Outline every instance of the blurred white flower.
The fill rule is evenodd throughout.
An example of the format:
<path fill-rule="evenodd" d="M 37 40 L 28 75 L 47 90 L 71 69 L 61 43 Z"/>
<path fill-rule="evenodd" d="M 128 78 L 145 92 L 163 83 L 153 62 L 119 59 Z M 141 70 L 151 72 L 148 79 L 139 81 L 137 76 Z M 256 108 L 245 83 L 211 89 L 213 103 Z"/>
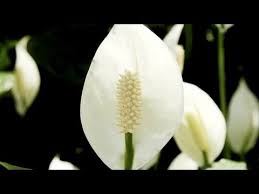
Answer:
<path fill-rule="evenodd" d="M 208 170 L 247 170 L 247 166 L 245 162 L 239 162 L 231 160 L 225 159 L 224 158 L 218 161 L 219 162 L 214 162 L 212 165 L 212 167 L 205 169 Z"/>
<path fill-rule="evenodd" d="M 230 101 L 229 107 L 229 111 L 227 124 L 228 128 L 228 136 L 231 147 L 234 152 L 238 154 L 245 154 L 254 147 L 256 143 L 258 138 L 259 126 L 259 111 L 258 100 L 257 98 L 248 87 L 244 79 L 240 79 L 240 81 L 237 89 L 234 93 Z"/>
<path fill-rule="evenodd" d="M 24 116 L 29 107 L 31 106 L 37 95 L 40 87 L 40 74 L 37 65 L 34 60 L 30 55 L 27 50 L 27 45 L 30 38 L 27 36 L 21 39 L 17 44 L 15 50 L 16 48 L 16 58 L 14 74 L 15 79 L 15 83 L 12 89 L 13 97 L 14 95 L 16 111 L 22 116 Z"/>
<path fill-rule="evenodd" d="M 184 153 L 179 153 L 181 154 L 177 155 L 175 159 L 173 160 L 168 168 L 168 170 L 198 170 L 199 167 L 197 163 L 193 160 L 186 154 Z"/>
<path fill-rule="evenodd" d="M 213 42 L 215 38 L 214 37 L 213 33 L 211 29 L 208 29 L 206 33 L 206 38 L 208 42 Z"/>
<path fill-rule="evenodd" d="M 180 150 L 186 154 L 200 166 L 203 167 L 207 163 L 212 163 L 221 152 L 223 148 L 225 142 L 226 132 L 226 125 L 224 117 L 220 110 L 216 104 L 210 96 L 205 92 L 196 86 L 188 83 L 184 83 L 184 117 L 181 124 L 180 129 L 176 131 L 176 133 L 174 137 L 178 146 Z"/>
<path fill-rule="evenodd" d="M 58 155 L 54 157 L 49 166 L 49 170 L 79 170 L 78 167 L 77 167 L 71 163 L 69 162 L 60 160 L 60 158 Z"/>
<path fill-rule="evenodd" d="M 15 81 L 13 73 L 7 72 L 0 72 L 0 96 L 5 93 L 9 91 L 13 88 L 14 84 L 14 79 Z"/>
<path fill-rule="evenodd" d="M 134 151 L 134 157 L 132 169 L 139 169 L 155 157 L 172 137 L 179 126 L 183 113 L 183 90 L 181 74 L 175 58 L 161 39 L 143 25 L 114 25 L 109 33 L 99 47 L 94 57 L 84 83 L 84 87 L 82 93 L 80 113 L 82 125 L 86 136 L 90 144 L 96 153 L 107 166 L 112 169 L 125 169 L 125 140 L 126 134 L 132 134 L 132 140 Z"/>
<path fill-rule="evenodd" d="M 181 153 L 173 160 L 168 168 L 168 170 L 198 170 L 199 168 L 198 164 L 194 161 L 187 155 L 183 153 Z M 215 162 L 212 163 L 211 167 L 207 168 L 204 169 L 206 170 L 247 170 L 247 166 L 245 162 L 239 162 L 222 158 L 219 161 Z"/>
<path fill-rule="evenodd" d="M 184 64 L 185 52 L 183 48 L 183 46 L 178 44 L 182 31 L 184 27 L 184 24 L 175 24 L 170 30 L 167 34 L 164 39 L 165 44 L 166 44 L 174 56 L 176 57 L 177 61 L 178 64 L 181 70 L 182 73 L 184 66 Z"/>
<path fill-rule="evenodd" d="M 218 29 L 220 31 L 224 33 L 229 29 L 235 25 L 233 24 L 215 24 L 215 25 Z"/>

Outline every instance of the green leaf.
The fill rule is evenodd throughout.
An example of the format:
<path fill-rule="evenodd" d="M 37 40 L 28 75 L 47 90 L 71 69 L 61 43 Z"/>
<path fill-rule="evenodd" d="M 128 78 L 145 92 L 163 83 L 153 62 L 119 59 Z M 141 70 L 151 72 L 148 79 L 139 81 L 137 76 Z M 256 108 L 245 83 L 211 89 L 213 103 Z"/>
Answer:
<path fill-rule="evenodd" d="M 1 165 L 8 170 L 33 170 L 31 169 L 30 169 L 22 167 L 17 166 L 4 162 L 0 162 L 0 166 Z"/>
<path fill-rule="evenodd" d="M 5 93 L 11 90 L 14 85 L 15 77 L 14 79 L 14 74 L 9 72 L 0 72 L 0 96 Z"/>

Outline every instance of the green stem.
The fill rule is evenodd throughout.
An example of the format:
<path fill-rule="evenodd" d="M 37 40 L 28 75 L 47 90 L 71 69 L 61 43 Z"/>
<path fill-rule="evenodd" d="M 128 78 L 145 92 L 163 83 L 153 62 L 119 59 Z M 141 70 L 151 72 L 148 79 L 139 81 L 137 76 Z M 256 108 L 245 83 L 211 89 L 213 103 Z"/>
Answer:
<path fill-rule="evenodd" d="M 220 104 L 220 108 L 225 118 L 226 118 L 227 114 L 226 95 L 226 88 L 225 69 L 225 59 L 224 40 L 224 31 L 223 26 L 221 30 L 219 27 L 218 32 L 218 74 L 219 86 Z M 224 157 L 228 159 L 230 159 L 231 156 L 228 138 L 226 138 L 226 141 L 225 146 L 223 152 Z"/>
<path fill-rule="evenodd" d="M 126 148 L 124 165 L 125 163 L 125 170 L 131 170 L 132 168 L 134 156 L 133 140 L 133 134 L 131 133 L 126 133 L 125 136 L 125 146 Z"/>
<path fill-rule="evenodd" d="M 225 61 L 224 44 L 224 32 L 223 32 L 220 30 L 218 30 L 218 69 L 219 83 L 220 101 L 220 107 L 225 117 L 226 117 L 226 94 L 225 77 Z"/>
<path fill-rule="evenodd" d="M 207 168 L 211 167 L 211 165 L 208 159 L 207 153 L 204 151 L 202 151 L 204 162 L 204 164 L 201 168 L 200 166 L 200 170 L 203 170 Z"/>

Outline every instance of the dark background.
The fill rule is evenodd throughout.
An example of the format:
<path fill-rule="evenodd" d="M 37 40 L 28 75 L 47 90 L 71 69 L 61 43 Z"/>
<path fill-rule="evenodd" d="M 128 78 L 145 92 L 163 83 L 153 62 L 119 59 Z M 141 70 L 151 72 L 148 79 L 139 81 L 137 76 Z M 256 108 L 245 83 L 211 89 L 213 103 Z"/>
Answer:
<path fill-rule="evenodd" d="M 20 118 L 16 113 L 12 99 L 8 96 L 2 97 L 0 101 L 0 160 L 24 167 L 36 169 L 48 169 L 49 163 L 58 152 L 62 159 L 72 162 L 81 169 L 92 170 L 101 170 L 108 169 L 97 156 L 89 145 L 81 127 L 80 116 L 80 103 L 83 84 L 91 61 L 99 45 L 108 33 L 112 24 L 81 24 L 68 22 L 61 24 L 44 24 L 40 26 L 26 25 L 21 28 L 13 26 L 0 31 L 0 43 L 10 40 L 17 40 L 28 34 L 33 37 L 29 44 L 29 51 L 37 63 L 41 74 L 41 88 L 38 96 L 24 118 Z M 187 51 L 183 75 L 183 80 L 197 85 L 206 92 L 219 104 L 217 65 L 217 30 L 210 24 L 194 24 L 184 28 L 180 41 Z M 226 68 L 227 102 L 237 87 L 240 76 L 244 76 L 250 88 L 258 98 L 259 92 L 257 85 L 257 52 L 258 30 L 249 28 L 248 24 L 237 24 L 227 32 L 225 41 L 226 61 Z M 159 164 L 157 169 L 165 170 L 179 151 L 173 139 L 163 148 Z M 247 156 L 249 167 L 255 169 L 259 166 L 259 147 L 257 146 Z M 149 24 L 150 29 L 163 39 L 171 24 Z M 6 70 L 12 70 L 15 59 L 14 49 L 8 51 L 10 62 Z M 186 29 L 192 26 L 192 47 L 188 47 L 186 43 L 191 41 L 186 35 Z M 209 28 L 213 32 L 215 41 L 211 42 L 206 40 L 206 34 Z M 232 157 L 238 159 L 237 155 Z"/>

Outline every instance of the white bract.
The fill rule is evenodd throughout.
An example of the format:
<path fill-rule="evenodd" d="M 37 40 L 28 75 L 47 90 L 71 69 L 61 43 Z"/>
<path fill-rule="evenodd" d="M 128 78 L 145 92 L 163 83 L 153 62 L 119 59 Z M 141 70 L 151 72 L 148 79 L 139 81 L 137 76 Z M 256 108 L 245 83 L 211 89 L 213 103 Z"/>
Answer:
<path fill-rule="evenodd" d="M 134 157 L 132 169 L 139 169 L 155 157 L 165 145 L 172 137 L 179 126 L 183 113 L 183 90 L 181 74 L 175 58 L 162 40 L 146 27 L 143 25 L 114 25 L 110 32 L 101 44 L 96 52 L 86 77 L 82 93 L 80 112 L 81 120 L 84 132 L 90 144 L 96 153 L 107 166 L 112 169 L 124 169 L 125 147 L 125 133 L 131 133 L 133 137 Z"/>
<path fill-rule="evenodd" d="M 179 153 L 181 154 L 177 155 L 175 159 L 173 160 L 168 168 L 168 170 L 198 170 L 199 167 L 197 163 L 193 160 L 186 154 L 184 153 Z"/>
<path fill-rule="evenodd" d="M 256 143 L 258 138 L 259 126 L 259 107 L 257 98 L 251 91 L 248 87 L 244 79 L 241 79 L 237 89 L 234 93 L 230 101 L 228 119 L 227 125 L 228 127 L 228 136 L 231 147 L 234 152 L 238 154 L 244 154 L 254 147 Z"/>
<path fill-rule="evenodd" d="M 147 170 L 156 165 L 157 165 L 158 161 L 159 163 L 160 154 L 161 153 L 157 154 L 154 158 L 144 165 L 141 169 L 143 170 Z"/>
<path fill-rule="evenodd" d="M 167 34 L 164 39 L 165 44 L 166 44 L 174 56 L 176 57 L 178 65 L 180 66 L 181 71 L 183 71 L 184 64 L 185 52 L 183 48 L 183 46 L 178 44 L 180 38 L 184 25 L 185 24 L 175 24 L 170 30 Z"/>
<path fill-rule="evenodd" d="M 49 170 L 79 170 L 76 166 L 69 162 L 60 160 L 60 158 L 58 155 L 54 157 L 49 166 Z"/>
<path fill-rule="evenodd" d="M 16 110 L 21 116 L 24 116 L 29 107 L 31 106 L 37 95 L 40 87 L 40 74 L 36 63 L 27 50 L 27 45 L 30 38 L 27 36 L 21 39 L 17 44 L 15 49 L 16 51 L 16 58 L 14 74 L 15 80 L 14 87 L 13 85 L 12 92 L 15 100 L 15 104 Z"/>
<path fill-rule="evenodd" d="M 205 166 L 205 154 L 207 157 L 208 163 L 212 163 L 221 152 L 223 148 L 225 140 L 226 134 L 226 125 L 224 117 L 218 107 L 209 95 L 205 92 L 196 86 L 188 83 L 184 83 L 184 116 L 180 128 L 176 133 L 174 137 L 179 148 L 183 152 L 189 156 L 193 160 L 197 162 L 200 167 Z"/>

